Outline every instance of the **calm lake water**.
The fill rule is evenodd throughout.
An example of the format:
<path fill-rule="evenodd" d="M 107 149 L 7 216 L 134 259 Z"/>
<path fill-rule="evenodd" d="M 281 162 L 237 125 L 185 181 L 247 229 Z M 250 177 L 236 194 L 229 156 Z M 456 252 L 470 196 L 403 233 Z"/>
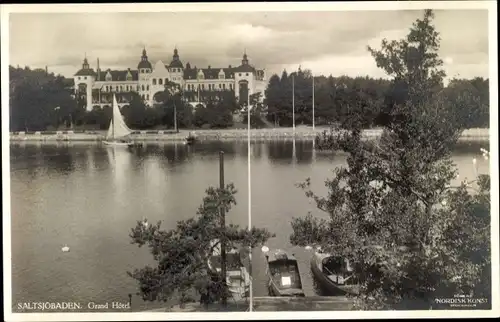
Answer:
<path fill-rule="evenodd" d="M 129 231 L 144 216 L 151 222 L 162 221 L 164 228 L 173 227 L 177 221 L 193 217 L 202 200 L 206 187 L 219 185 L 218 151 L 225 151 L 225 183 L 234 183 L 238 191 L 236 198 L 238 203 L 227 215 L 227 222 L 246 226 L 248 218 L 247 142 L 207 143 L 191 146 L 179 144 L 147 144 L 141 150 L 131 151 L 124 148 L 111 148 L 95 143 L 14 143 L 10 145 L 12 225 L 12 296 L 14 313 L 19 302 L 56 301 L 92 302 L 101 303 L 115 301 L 127 302 L 129 293 L 134 294 L 132 301 L 134 310 L 152 308 L 152 304 L 142 302 L 136 295 L 137 285 L 125 272 L 153 263 L 147 249 L 130 244 Z M 310 176 L 315 191 L 325 193 L 324 182 L 334 168 L 345 164 L 345 155 L 320 153 L 313 150 L 312 142 L 276 142 L 252 143 L 251 177 L 252 181 L 252 224 L 258 227 L 265 227 L 278 235 L 267 243 L 270 248 L 281 248 L 294 252 L 299 260 L 305 295 L 315 295 L 315 290 L 309 268 L 310 255 L 307 251 L 293 247 L 289 243 L 291 217 L 306 215 L 308 211 L 322 216 L 295 185 Z M 456 151 L 453 158 L 459 170 L 461 180 L 475 177 L 472 158 L 477 157 L 479 173 L 488 173 L 489 167 L 476 146 Z M 265 259 L 259 248 L 253 252 L 254 296 L 266 296 Z M 71 247 L 70 253 L 60 252 L 64 243 Z"/>

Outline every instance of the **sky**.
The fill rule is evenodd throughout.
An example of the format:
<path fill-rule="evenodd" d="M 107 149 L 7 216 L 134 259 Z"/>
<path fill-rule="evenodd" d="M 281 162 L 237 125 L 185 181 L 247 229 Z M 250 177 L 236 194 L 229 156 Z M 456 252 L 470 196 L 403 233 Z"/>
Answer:
<path fill-rule="evenodd" d="M 150 61 L 153 65 L 159 60 L 167 64 L 171 61 L 174 47 L 178 49 L 181 61 L 199 67 L 223 67 L 240 65 L 245 49 L 252 65 L 258 68 L 265 68 L 268 75 L 295 70 L 300 66 L 304 69 L 310 69 L 314 75 L 387 77 L 377 66 L 367 50 L 367 44 L 379 49 L 382 39 L 397 40 L 406 35 L 413 22 L 424 14 L 420 9 L 403 11 L 255 12 L 186 12 L 64 13 L 10 13 L 9 44 L 10 64 L 35 68 L 47 68 L 52 72 L 70 77 L 80 68 L 85 54 L 94 70 L 99 57 L 101 69 L 136 69 L 144 46 L 147 51 Z M 448 76 L 461 78 L 488 77 L 488 12 L 484 10 L 436 10 L 434 23 L 441 36 L 441 47 L 440 54 L 445 63 L 444 68 Z"/>

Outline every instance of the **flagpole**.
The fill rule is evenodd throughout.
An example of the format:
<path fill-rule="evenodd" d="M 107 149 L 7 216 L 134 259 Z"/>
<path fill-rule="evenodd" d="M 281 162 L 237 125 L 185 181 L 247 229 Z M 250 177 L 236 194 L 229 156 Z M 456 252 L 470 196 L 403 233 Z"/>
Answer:
<path fill-rule="evenodd" d="M 315 130 L 315 87 L 314 76 L 312 76 L 312 126 L 314 132 Z"/>
<path fill-rule="evenodd" d="M 247 117 L 247 140 L 248 152 L 247 154 L 248 158 L 247 162 L 248 166 L 248 175 L 247 173 L 248 181 L 248 229 L 250 233 L 252 228 L 251 211 L 251 133 L 250 129 L 251 125 L 250 100 L 250 94 L 248 89 Z M 253 246 L 249 245 L 249 275 L 250 279 L 249 288 L 249 298 L 250 296 L 249 305 L 249 311 L 252 312 L 253 310 L 253 287 L 252 264 L 252 247 Z"/>
<path fill-rule="evenodd" d="M 295 102 L 294 85 L 294 75 L 292 75 L 292 109 L 293 127 L 293 133 L 295 136 Z"/>

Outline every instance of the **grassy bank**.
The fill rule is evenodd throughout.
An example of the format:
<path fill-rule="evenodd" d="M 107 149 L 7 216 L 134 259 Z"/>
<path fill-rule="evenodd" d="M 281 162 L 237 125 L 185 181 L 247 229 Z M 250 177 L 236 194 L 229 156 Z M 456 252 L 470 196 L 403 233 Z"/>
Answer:
<path fill-rule="evenodd" d="M 10 133 L 10 141 L 101 141 L 105 139 L 106 131 L 46 131 L 42 132 L 16 132 Z M 325 127 L 312 129 L 311 127 L 297 127 L 295 131 L 291 128 L 253 129 L 250 130 L 250 136 L 252 140 L 258 139 L 263 140 L 292 139 L 312 139 L 329 128 Z M 202 141 L 243 140 L 247 140 L 248 134 L 247 129 L 221 129 L 219 130 L 197 130 L 193 131 L 198 139 Z M 183 141 L 189 134 L 191 130 L 182 130 L 177 133 L 170 131 L 135 131 L 131 134 L 131 138 L 136 141 Z M 489 128 L 466 129 L 461 136 L 460 141 L 469 142 L 489 142 Z M 379 137 L 382 132 L 380 129 L 366 129 L 363 134 L 366 139 L 375 139 Z"/>

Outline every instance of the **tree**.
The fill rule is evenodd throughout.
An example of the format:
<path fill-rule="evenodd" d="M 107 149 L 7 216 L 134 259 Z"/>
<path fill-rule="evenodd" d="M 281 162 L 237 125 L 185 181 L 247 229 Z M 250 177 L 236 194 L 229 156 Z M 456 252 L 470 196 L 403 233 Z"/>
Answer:
<path fill-rule="evenodd" d="M 233 125 L 233 118 L 234 98 L 232 99 L 227 98 L 222 100 L 213 98 L 206 101 L 206 106 L 201 106 L 197 107 L 194 113 L 193 120 L 193 124 L 198 127 L 219 128 L 227 128 Z"/>
<path fill-rule="evenodd" d="M 280 102 L 281 104 L 280 98 L 280 94 L 279 90 L 280 84 L 280 77 L 274 73 L 269 80 L 268 86 L 265 91 L 265 105 L 267 106 L 268 112 L 266 116 L 267 120 L 277 125 L 277 115 L 279 112 Z"/>
<path fill-rule="evenodd" d="M 251 106 L 250 115 L 250 119 L 251 125 L 250 123 L 251 128 L 261 128 L 265 127 L 265 123 L 263 122 L 262 117 L 265 111 L 264 106 L 262 103 L 262 92 L 258 92 L 250 95 L 250 108 Z M 243 114 L 242 121 L 243 123 L 247 124 L 248 120 L 248 106 L 244 105 L 240 112 Z"/>
<path fill-rule="evenodd" d="M 10 126 L 12 131 L 44 130 L 49 126 L 56 127 L 70 120 L 70 115 L 73 115 L 73 120 L 80 119 L 75 99 L 72 96 L 72 92 L 70 86 L 73 84 L 61 76 L 57 76 L 48 73 L 44 70 L 38 69 L 32 70 L 27 67 L 23 68 L 15 68 L 9 65 L 10 81 Z"/>
<path fill-rule="evenodd" d="M 211 275 L 208 266 L 208 260 L 213 250 L 221 241 L 226 243 L 227 247 L 255 247 L 264 243 L 273 235 L 265 229 L 252 227 L 251 231 L 232 225 L 221 228 L 221 208 L 226 214 L 236 202 L 235 196 L 237 192 L 233 184 L 228 184 L 223 189 L 210 187 L 206 190 L 206 194 L 197 212 L 197 216 L 188 220 L 178 222 L 176 227 L 170 230 L 161 230 L 161 221 L 152 226 L 145 221 L 138 221 L 136 227 L 131 230 L 130 236 L 133 243 L 139 246 L 148 245 L 157 264 L 156 267 L 147 266 L 127 274 L 139 282 L 139 293 L 145 301 L 165 301 L 172 298 L 177 294 L 186 294 L 194 290 L 200 295 L 200 301 L 207 305 L 211 302 L 219 301 L 227 290 L 225 283 Z M 210 245 L 213 240 L 220 241 L 215 245 Z"/>
<path fill-rule="evenodd" d="M 460 110 L 457 105 L 456 113 L 460 114 L 466 128 L 485 127 L 489 127 L 489 80 L 477 77 L 471 80 L 463 79 L 452 79 L 443 93 L 444 98 L 453 102 L 466 99 L 469 103 Z"/>
<path fill-rule="evenodd" d="M 113 111 L 111 106 L 108 105 L 103 107 L 98 106 L 93 108 L 92 110 L 86 113 L 83 122 L 87 125 L 97 125 L 99 129 L 108 129 L 110 125 L 111 120 Z"/>
<path fill-rule="evenodd" d="M 142 99 L 139 94 L 135 93 L 131 93 L 129 98 L 128 105 L 123 107 L 122 112 L 124 116 L 126 124 L 131 128 L 138 129 L 144 129 L 149 128 L 156 125 L 160 123 L 160 117 L 157 111 L 147 107 Z M 156 117 L 151 118 L 152 112 L 156 112 Z"/>
<path fill-rule="evenodd" d="M 382 137 L 375 145 L 362 142 L 361 133 L 363 121 L 360 115 L 354 115 L 339 134 L 331 134 L 319 140 L 319 147 L 327 149 L 338 148 L 348 153 L 347 168 L 336 169 L 334 177 L 326 181 L 328 197 L 320 197 L 309 189 L 309 180 L 299 186 L 306 190 L 306 196 L 314 199 L 318 208 L 329 215 L 328 220 L 318 219 L 310 215 L 304 218 L 294 218 L 292 222 L 293 233 L 290 238 L 293 245 L 320 245 L 323 250 L 349 260 L 360 282 L 359 304 L 364 308 L 427 309 L 433 306 L 433 298 L 477 291 L 477 286 L 491 284 L 487 274 L 489 253 L 488 248 L 478 256 L 478 245 L 484 246 L 488 242 L 485 235 L 489 227 L 488 201 L 481 197 L 472 197 L 463 186 L 453 193 L 449 183 L 456 175 L 456 170 L 450 159 L 451 152 L 463 128 L 464 122 L 455 111 L 455 105 L 466 106 L 468 100 L 458 100 L 452 104 L 441 96 L 444 73 L 439 67 L 443 64 L 437 55 L 439 47 L 439 36 L 432 24 L 433 12 L 426 9 L 423 19 L 416 20 L 405 39 L 389 42 L 383 39 L 381 51 L 369 48 L 379 67 L 393 77 L 391 91 L 399 95 L 389 97 Z M 481 196 L 487 195 L 484 189 Z"/>
<path fill-rule="evenodd" d="M 338 77 L 324 76 L 315 77 L 315 101 L 315 110 L 316 124 L 328 124 L 346 122 L 354 114 L 361 114 L 364 118 L 365 127 L 375 125 L 379 112 L 382 108 L 389 81 L 367 77 L 358 77 L 354 78 L 343 75 Z M 284 71 L 281 78 L 277 75 L 273 75 L 270 79 L 266 92 L 267 120 L 277 125 L 290 126 L 292 122 L 292 83 L 291 79 L 293 75 L 295 86 L 295 116 L 297 124 L 312 124 L 312 73 L 308 70 L 304 70 L 299 70 L 290 74 Z"/>

